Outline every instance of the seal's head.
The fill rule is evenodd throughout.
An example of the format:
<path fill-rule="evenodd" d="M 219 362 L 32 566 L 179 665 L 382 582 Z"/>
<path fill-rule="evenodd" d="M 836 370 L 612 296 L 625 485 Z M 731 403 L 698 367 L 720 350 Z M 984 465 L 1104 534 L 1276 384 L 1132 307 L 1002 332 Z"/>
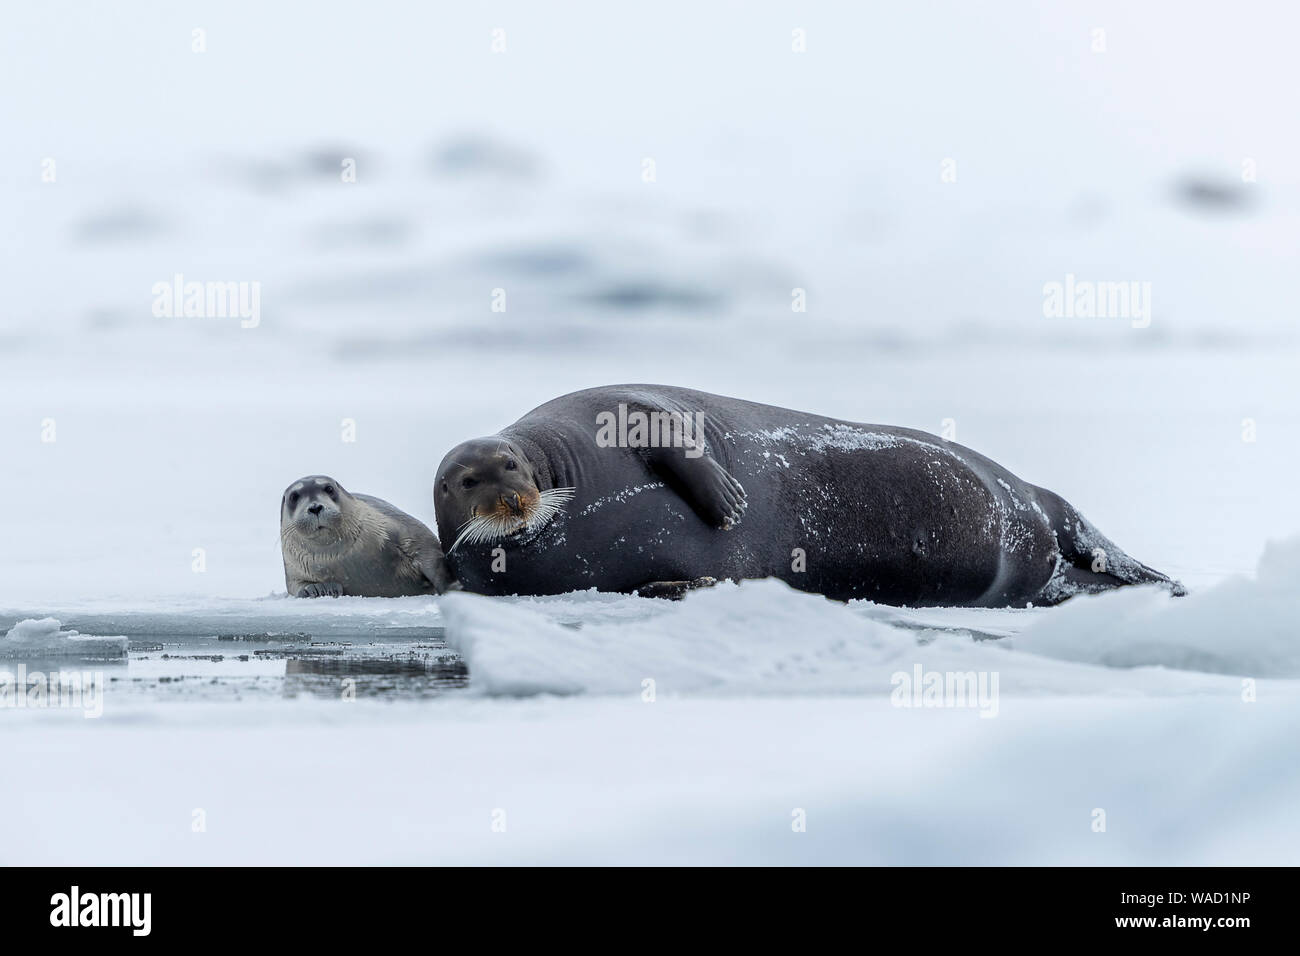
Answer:
<path fill-rule="evenodd" d="M 295 534 L 309 541 L 322 543 L 336 541 L 342 536 L 351 496 L 338 482 L 328 476 L 316 475 L 302 478 L 292 484 L 285 490 L 281 505 L 281 532 Z"/>
<path fill-rule="evenodd" d="M 573 489 L 542 488 L 537 471 L 522 449 L 513 442 L 498 437 L 471 440 L 456 447 L 446 456 L 439 467 L 434 490 L 435 508 L 440 539 L 453 542 L 447 551 L 450 556 L 460 545 L 495 541 L 541 528 L 560 512 L 573 495 Z"/>

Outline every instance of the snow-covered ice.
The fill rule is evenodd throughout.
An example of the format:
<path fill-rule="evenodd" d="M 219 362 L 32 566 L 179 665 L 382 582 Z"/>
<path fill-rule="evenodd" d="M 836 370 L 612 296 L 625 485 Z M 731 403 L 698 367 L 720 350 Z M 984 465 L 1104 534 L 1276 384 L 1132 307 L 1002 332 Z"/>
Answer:
<path fill-rule="evenodd" d="M 426 630 L 440 625 L 468 660 L 471 686 L 430 700 L 282 696 L 283 662 L 168 662 L 132 652 L 132 681 L 184 674 L 247 679 L 239 694 L 179 704 L 110 688 L 103 716 L 90 730 L 60 711 L 13 711 L 0 720 L 0 746 L 11 760 L 43 767 L 21 787 L 0 789 L 0 809 L 49 825 L 19 829 L 0 851 L 5 862 L 120 863 L 602 863 L 1288 863 L 1297 845 L 1300 685 L 1275 636 L 1293 620 L 1293 593 L 1276 586 L 1297 568 L 1295 542 L 1269 550 L 1257 579 L 1233 580 L 1180 600 L 1158 591 L 1113 592 L 1038 611 L 917 611 L 830 602 L 772 581 L 720 585 L 673 603 L 589 592 L 548 598 L 495 599 L 463 594 L 419 600 Z M 972 706 L 897 706 L 898 681 L 917 671 L 998 675 L 993 720 Z M 1198 602 L 1237 624 L 1216 655 L 1195 652 L 1205 633 L 1185 630 Z M 1130 627 L 1140 613 L 1143 652 L 1116 660 L 1108 626 Z M 357 599 L 350 610 L 368 623 L 353 635 L 389 633 L 381 604 Z M 297 625 L 307 631 L 338 616 L 349 601 L 304 606 Z M 1092 832 L 1097 809 L 1106 812 L 1107 832 Z M 808 821 L 806 833 L 790 829 L 796 811 Z M 981 628 L 1013 636 L 975 641 Z M 1271 617 L 1254 611 L 1271 593 Z M 286 599 L 262 623 L 271 630 Z M 1087 635 L 1099 642 L 1088 661 Z M 206 829 L 190 829 L 198 811 Z"/>
<path fill-rule="evenodd" d="M 895 709 L 886 698 L 812 697 L 803 699 L 613 698 L 467 699 L 395 704 L 306 701 L 272 707 L 195 704 L 162 711 L 107 712 L 98 722 L 58 713 L 15 712 L 0 723 L 0 745 L 14 765 L 41 769 L 4 788 L 0 808 L 25 822 L 5 838 L 3 863 L 114 864 L 623 863 L 1161 864 L 1292 863 L 1300 834 L 1294 811 L 1300 785 L 1295 734 L 1300 708 L 1294 693 L 1263 692 L 1253 705 L 1227 693 L 1166 698 L 1138 694 L 1046 696 L 1003 704 L 996 720 L 962 709 Z M 807 832 L 792 832 L 792 814 L 805 810 Z M 1097 808 L 1106 811 L 1106 833 L 1091 829 Z M 203 813 L 204 831 L 193 830 L 196 811 Z M 506 830 L 493 831 L 502 811 Z"/>

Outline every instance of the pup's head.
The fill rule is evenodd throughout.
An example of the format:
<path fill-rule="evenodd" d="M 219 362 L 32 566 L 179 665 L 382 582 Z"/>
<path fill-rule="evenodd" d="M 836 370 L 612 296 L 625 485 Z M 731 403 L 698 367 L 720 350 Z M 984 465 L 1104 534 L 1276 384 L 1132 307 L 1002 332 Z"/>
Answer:
<path fill-rule="evenodd" d="M 308 539 L 323 541 L 335 540 L 339 537 L 345 513 L 352 496 L 335 480 L 327 476 L 317 475 L 302 478 L 292 484 L 285 490 L 281 505 L 281 532 L 291 531 Z"/>

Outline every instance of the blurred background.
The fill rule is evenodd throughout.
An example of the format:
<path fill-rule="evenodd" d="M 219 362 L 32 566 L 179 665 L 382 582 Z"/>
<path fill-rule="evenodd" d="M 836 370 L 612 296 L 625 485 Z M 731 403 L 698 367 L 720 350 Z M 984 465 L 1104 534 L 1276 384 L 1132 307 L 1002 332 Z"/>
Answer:
<path fill-rule="evenodd" d="M 12 605 L 171 595 L 256 596 L 282 590 L 276 514 L 281 489 L 302 474 L 324 472 L 432 522 L 432 470 L 453 443 L 495 430 L 561 392 L 622 380 L 680 384 L 857 420 L 943 431 L 1068 498 L 1129 552 L 1196 585 L 1252 570 L 1266 539 L 1300 532 L 1294 481 L 1300 430 L 1294 278 L 1300 245 L 1300 135 L 1296 122 L 1295 11 L 1266 3 L 932 3 L 883 7 L 841 3 L 475 4 L 31 3 L 5 10 L 0 46 L 4 297 L 0 297 L 0 497 L 9 504 L 0 533 L 0 598 Z M 1079 281 L 1151 283 L 1151 322 L 1044 315 L 1045 284 Z M 184 281 L 259 283 L 258 320 L 155 315 L 156 284 Z"/>

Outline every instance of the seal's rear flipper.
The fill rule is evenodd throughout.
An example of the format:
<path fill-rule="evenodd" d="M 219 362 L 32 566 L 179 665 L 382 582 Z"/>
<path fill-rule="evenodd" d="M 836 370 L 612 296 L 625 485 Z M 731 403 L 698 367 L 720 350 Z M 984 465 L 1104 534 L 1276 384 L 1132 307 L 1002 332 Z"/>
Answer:
<path fill-rule="evenodd" d="M 1071 593 L 1092 593 L 1129 585 L 1157 584 L 1167 588 L 1172 596 L 1181 597 L 1187 594 L 1186 588 L 1179 582 L 1131 557 L 1100 532 L 1071 505 L 1059 496 L 1044 489 L 1037 489 L 1037 496 L 1045 510 L 1057 538 L 1058 547 L 1067 565 L 1063 575 Z"/>
<path fill-rule="evenodd" d="M 1096 593 L 1130 585 L 1141 585 L 1154 584 L 1166 588 L 1173 597 L 1187 596 L 1187 590 L 1183 584 L 1134 561 L 1134 565 L 1141 569 L 1143 573 L 1121 576 L 1105 572 L 1094 571 L 1091 566 L 1082 566 L 1067 565 L 1060 574 L 1065 584 L 1065 596 Z"/>

